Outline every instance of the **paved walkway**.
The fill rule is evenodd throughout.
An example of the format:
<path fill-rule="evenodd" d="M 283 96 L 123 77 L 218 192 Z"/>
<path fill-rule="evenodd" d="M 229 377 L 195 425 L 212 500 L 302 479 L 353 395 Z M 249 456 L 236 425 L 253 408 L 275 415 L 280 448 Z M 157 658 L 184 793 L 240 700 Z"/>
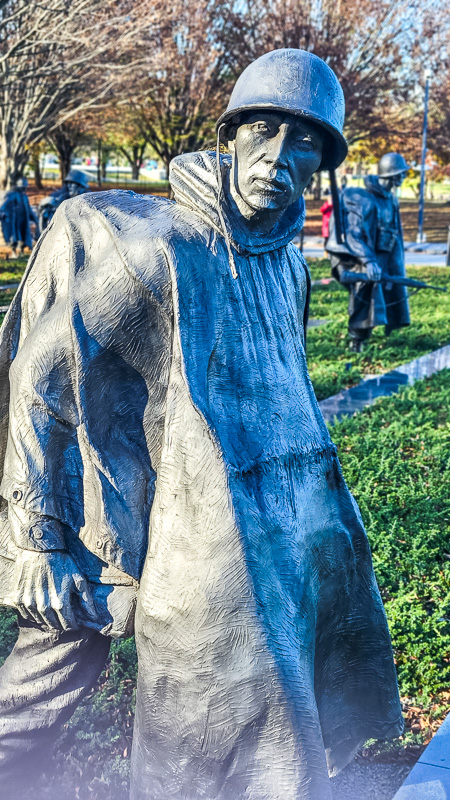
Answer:
<path fill-rule="evenodd" d="M 394 796 L 393 800 L 448 800 L 450 796 L 450 715 L 448 715 L 410 773 L 401 787 Z"/>
<path fill-rule="evenodd" d="M 319 402 L 319 406 L 326 421 L 333 423 L 335 419 L 339 420 L 344 416 L 352 416 L 364 408 L 373 404 L 378 397 L 389 396 L 397 392 L 402 388 L 408 385 L 413 385 L 416 381 L 429 376 L 445 368 L 450 368 L 450 344 L 431 353 L 418 358 L 382 375 L 366 379 L 356 386 L 338 393 Z"/>
<path fill-rule="evenodd" d="M 406 266 L 440 266 L 445 267 L 446 257 L 446 243 L 430 243 L 418 244 L 411 242 L 404 242 Z M 323 239 L 320 237 L 309 236 L 304 238 L 303 251 L 305 258 L 324 258 L 325 256 L 323 245 Z"/>

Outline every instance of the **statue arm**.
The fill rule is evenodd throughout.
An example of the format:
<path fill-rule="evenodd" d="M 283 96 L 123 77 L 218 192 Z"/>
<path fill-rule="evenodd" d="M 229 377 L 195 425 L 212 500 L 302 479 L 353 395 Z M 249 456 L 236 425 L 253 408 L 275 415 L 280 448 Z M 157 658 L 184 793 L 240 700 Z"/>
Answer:
<path fill-rule="evenodd" d="M 60 302 L 54 291 L 55 282 L 50 273 L 54 270 L 61 278 L 70 268 L 66 238 L 58 236 L 44 238 L 25 282 L 21 304 L 21 325 L 20 346 L 10 369 L 10 399 L 9 430 L 1 492 L 7 501 L 10 538 L 15 556 L 15 564 L 5 603 L 15 608 L 24 619 L 51 630 L 70 630 L 85 624 L 101 629 L 87 581 L 70 554 L 69 535 L 76 535 L 83 520 L 82 468 L 77 435 L 78 417 L 72 385 L 73 375 L 72 341 L 64 302 Z"/>

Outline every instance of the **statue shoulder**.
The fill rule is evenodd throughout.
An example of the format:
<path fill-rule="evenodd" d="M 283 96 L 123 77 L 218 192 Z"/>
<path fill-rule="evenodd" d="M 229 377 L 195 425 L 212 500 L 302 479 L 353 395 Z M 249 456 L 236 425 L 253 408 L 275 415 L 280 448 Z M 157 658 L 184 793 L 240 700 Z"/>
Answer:
<path fill-rule="evenodd" d="M 374 195 L 364 188 L 351 187 L 353 188 L 346 189 L 341 195 L 341 203 L 343 207 L 348 210 L 358 210 L 362 213 L 365 214 L 369 213 L 371 209 L 376 207 L 376 201 Z"/>
<path fill-rule="evenodd" d="M 68 220 L 74 221 L 88 213 L 97 212 L 107 220 L 114 228 L 117 234 L 124 232 L 131 226 L 137 226 L 141 223 L 146 223 L 147 230 L 151 232 L 148 223 L 153 221 L 156 231 L 158 218 L 170 216 L 170 210 L 174 205 L 173 201 L 164 198 L 146 195 L 141 195 L 131 191 L 116 190 L 85 193 L 69 200 L 64 205 L 65 212 Z"/>

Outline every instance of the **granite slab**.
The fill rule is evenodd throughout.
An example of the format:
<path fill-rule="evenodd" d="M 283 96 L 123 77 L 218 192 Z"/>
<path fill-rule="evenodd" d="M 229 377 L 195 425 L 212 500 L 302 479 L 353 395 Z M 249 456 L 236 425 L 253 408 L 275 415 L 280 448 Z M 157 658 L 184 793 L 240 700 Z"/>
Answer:
<path fill-rule="evenodd" d="M 450 368 L 450 344 L 431 353 L 420 357 L 398 367 L 396 369 L 379 376 L 364 380 L 356 386 L 338 393 L 319 402 L 319 406 L 326 421 L 331 423 L 345 416 L 352 416 L 364 408 L 373 404 L 378 397 L 389 396 L 397 392 L 405 386 L 412 385 L 418 380 L 428 377 L 445 368 Z"/>
<path fill-rule="evenodd" d="M 399 790 L 392 800 L 450 800 L 450 713 L 444 721 Z"/>

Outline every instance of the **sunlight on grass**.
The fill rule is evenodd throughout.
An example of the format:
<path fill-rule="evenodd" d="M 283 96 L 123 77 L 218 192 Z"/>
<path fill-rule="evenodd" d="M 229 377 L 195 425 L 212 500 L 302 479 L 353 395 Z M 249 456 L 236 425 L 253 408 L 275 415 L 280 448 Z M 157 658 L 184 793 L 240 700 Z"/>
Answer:
<path fill-rule="evenodd" d="M 411 326 L 394 331 L 387 339 L 383 327 L 376 328 L 369 343 L 362 354 L 354 354 L 349 352 L 347 331 L 348 317 L 347 313 L 348 291 L 334 282 L 324 287 L 312 287 L 310 317 L 330 320 L 328 324 L 308 330 L 308 364 L 310 374 L 318 399 L 323 399 L 360 382 L 366 375 L 379 374 L 450 343 L 450 271 L 437 267 L 412 267 L 407 269 L 409 276 L 441 286 L 449 287 L 449 294 L 422 290 L 410 298 Z M 329 261 L 321 258 L 317 263 L 310 262 L 312 278 L 330 277 Z"/>

